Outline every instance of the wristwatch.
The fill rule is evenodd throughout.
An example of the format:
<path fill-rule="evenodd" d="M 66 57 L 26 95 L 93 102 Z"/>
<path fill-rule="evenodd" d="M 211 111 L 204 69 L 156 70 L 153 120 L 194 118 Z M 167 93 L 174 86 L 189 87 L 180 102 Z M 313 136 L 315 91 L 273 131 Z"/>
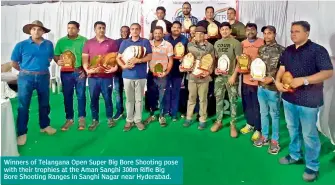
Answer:
<path fill-rule="evenodd" d="M 304 82 L 304 83 L 305 86 L 309 85 L 309 80 L 308 82 L 307 78 L 303 78 Z"/>

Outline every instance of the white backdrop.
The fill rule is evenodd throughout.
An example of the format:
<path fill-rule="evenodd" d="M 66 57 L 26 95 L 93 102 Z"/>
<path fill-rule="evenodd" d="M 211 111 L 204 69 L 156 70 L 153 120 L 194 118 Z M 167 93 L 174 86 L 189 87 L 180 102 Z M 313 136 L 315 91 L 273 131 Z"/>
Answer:
<path fill-rule="evenodd" d="M 30 23 L 35 20 L 40 20 L 48 28 L 52 31 L 44 36 L 44 37 L 50 40 L 55 44 L 57 40 L 67 34 L 66 26 L 69 21 L 74 20 L 80 23 L 80 34 L 88 38 L 92 38 L 94 34 L 93 26 L 95 21 L 104 21 L 106 24 L 106 36 L 116 39 L 120 37 L 120 27 L 123 25 L 129 25 L 135 22 L 140 22 L 141 14 L 141 3 L 137 1 L 127 1 L 129 2 L 117 3 L 107 3 L 87 2 L 83 3 L 77 2 L 72 3 L 68 2 L 21 5 L 11 6 L 1 6 L 1 63 L 9 62 L 11 53 L 16 43 L 30 37 L 22 32 L 22 28 L 25 24 Z"/>

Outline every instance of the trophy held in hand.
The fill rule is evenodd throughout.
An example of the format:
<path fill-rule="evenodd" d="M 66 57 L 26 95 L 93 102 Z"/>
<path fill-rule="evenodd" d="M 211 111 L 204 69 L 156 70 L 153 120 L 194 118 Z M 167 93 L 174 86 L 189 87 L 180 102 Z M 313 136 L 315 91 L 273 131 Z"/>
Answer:
<path fill-rule="evenodd" d="M 134 67 L 135 64 L 131 62 L 131 59 L 134 58 L 139 58 L 137 59 L 143 58 L 146 54 L 146 48 L 142 46 L 128 46 L 130 47 L 126 48 L 122 55 L 122 61 L 124 65 L 126 65 Z"/>
<path fill-rule="evenodd" d="M 176 59 L 180 59 L 184 56 L 185 52 L 185 48 L 183 44 L 180 42 L 179 42 L 175 45 L 174 50 L 174 57 L 172 58 Z"/>
<path fill-rule="evenodd" d="M 189 30 L 191 25 L 192 25 L 192 22 L 190 18 L 185 18 L 183 22 L 184 31 L 185 33 L 189 33 L 191 31 Z"/>
<path fill-rule="evenodd" d="M 101 65 L 103 58 L 103 56 L 101 55 L 97 55 L 93 57 L 91 61 L 90 59 L 90 64 L 89 69 L 92 69 L 99 73 L 103 72 L 104 71 L 102 67 L 101 69 Z"/>
<path fill-rule="evenodd" d="M 166 65 L 165 68 L 161 62 L 156 62 L 158 63 L 154 64 L 153 68 L 152 72 L 153 70 L 153 75 L 157 77 L 159 77 L 159 74 L 162 74 L 166 69 Z"/>
<path fill-rule="evenodd" d="M 195 58 L 193 54 L 191 53 L 187 53 L 189 54 L 185 55 L 183 59 L 181 64 L 181 68 L 182 68 L 187 71 L 192 71 L 193 69 L 193 67 L 195 63 Z"/>
<path fill-rule="evenodd" d="M 158 20 L 156 24 L 156 26 L 161 26 L 163 29 L 163 33 L 167 33 L 166 22 L 165 24 L 164 20 Z"/>
<path fill-rule="evenodd" d="M 290 93 L 294 92 L 294 90 L 291 86 L 290 88 L 290 85 L 292 82 L 294 78 L 292 74 L 288 71 L 287 71 L 283 74 L 282 79 L 282 81 L 284 89 L 288 90 L 288 92 L 292 92 Z"/>
<path fill-rule="evenodd" d="M 75 63 L 76 59 L 74 54 L 70 51 L 69 50 L 65 51 L 62 55 L 61 53 L 60 59 L 63 60 L 64 64 L 61 69 L 61 71 L 72 72 L 74 71 Z"/>
<path fill-rule="evenodd" d="M 230 65 L 230 60 L 227 55 L 223 54 L 218 60 L 218 65 L 217 69 L 219 70 L 221 74 L 226 75 L 228 74 Z"/>
<path fill-rule="evenodd" d="M 263 82 L 266 75 L 266 66 L 264 62 L 264 61 L 259 58 L 257 58 L 253 61 L 252 61 L 251 65 L 250 69 L 251 67 L 251 75 L 253 80 L 259 81 Z"/>
<path fill-rule="evenodd" d="M 243 54 L 242 55 L 237 57 L 239 58 L 237 59 L 239 64 L 239 67 L 238 72 L 244 74 L 249 73 L 250 63 L 250 59 L 247 55 Z"/>
<path fill-rule="evenodd" d="M 213 22 L 210 22 L 210 23 L 207 28 L 207 32 L 208 38 L 212 39 L 217 38 L 219 38 L 219 34 L 218 30 L 219 30 L 218 26 Z"/>
<path fill-rule="evenodd" d="M 211 54 L 207 54 L 203 56 L 200 61 L 199 66 L 198 68 L 204 71 L 205 71 L 209 72 L 213 64 L 214 59 L 213 58 Z"/>
<path fill-rule="evenodd" d="M 104 70 L 107 70 L 111 68 L 116 66 L 117 64 L 116 58 L 118 54 L 117 52 L 113 52 L 109 53 L 103 57 L 101 66 Z"/>

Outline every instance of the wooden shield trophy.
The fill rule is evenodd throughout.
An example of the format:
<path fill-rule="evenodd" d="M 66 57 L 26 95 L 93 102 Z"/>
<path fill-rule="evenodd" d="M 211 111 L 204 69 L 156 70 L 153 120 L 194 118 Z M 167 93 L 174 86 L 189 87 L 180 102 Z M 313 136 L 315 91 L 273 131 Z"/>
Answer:
<path fill-rule="evenodd" d="M 251 67 L 251 75 L 253 79 L 253 80 L 260 81 L 264 81 L 264 79 L 266 75 L 266 65 L 262 59 L 258 58 L 257 58 L 253 61 L 252 61 L 251 65 L 250 69 Z"/>
<path fill-rule="evenodd" d="M 192 22 L 190 18 L 185 18 L 183 22 L 184 29 L 186 33 L 189 33 L 189 29 L 192 24 Z"/>
<path fill-rule="evenodd" d="M 228 56 L 224 54 L 218 59 L 218 68 L 222 73 L 226 75 L 227 73 L 228 75 L 230 64 L 230 60 Z"/>
<path fill-rule="evenodd" d="M 214 22 L 210 22 L 210 23 L 207 28 L 207 32 L 208 38 L 219 38 L 219 34 L 218 30 L 220 29 L 218 27 Z"/>
<path fill-rule="evenodd" d="M 180 59 L 184 56 L 185 52 L 185 48 L 183 44 L 180 42 L 179 42 L 175 45 L 174 50 L 174 57 L 172 58 L 176 59 Z"/>
<path fill-rule="evenodd" d="M 201 61 L 200 60 L 196 60 L 195 63 L 195 67 L 193 71 L 192 72 L 193 75 L 197 77 L 200 77 L 201 75 L 204 71 L 200 68 L 200 65 Z"/>
<path fill-rule="evenodd" d="M 116 52 L 112 52 L 110 53 L 109 53 L 103 57 L 102 61 L 101 59 L 102 64 L 101 62 L 101 67 L 105 69 L 109 69 L 115 66 L 116 64 L 117 66 L 117 63 L 116 58 L 118 53 Z"/>
<path fill-rule="evenodd" d="M 154 65 L 153 70 L 153 74 L 154 76 L 158 76 L 159 74 L 164 72 L 165 71 L 164 68 L 163 64 L 159 62 L 158 62 Z"/>
<path fill-rule="evenodd" d="M 181 67 L 187 71 L 191 71 L 193 68 L 195 62 L 195 58 L 193 54 L 192 53 L 188 53 L 183 59 L 181 65 Z"/>
<path fill-rule="evenodd" d="M 204 71 L 208 71 L 206 72 L 210 71 L 211 68 L 213 64 L 214 59 L 213 58 L 211 54 L 207 54 L 203 56 L 200 61 L 199 65 L 199 69 L 203 70 Z"/>
<path fill-rule="evenodd" d="M 249 73 L 250 69 L 249 71 L 250 65 L 250 59 L 247 55 L 243 54 L 240 56 L 238 56 L 239 69 L 238 72 L 241 73 Z"/>
<path fill-rule="evenodd" d="M 128 46 L 130 47 L 126 48 L 122 55 L 122 60 L 124 64 L 128 63 L 128 65 L 132 66 L 136 65 L 130 62 L 130 59 L 135 58 L 139 58 L 137 59 L 143 58 L 146 54 L 146 48 L 142 46 Z"/>
<path fill-rule="evenodd" d="M 288 71 L 287 71 L 283 74 L 282 78 L 282 82 L 285 89 L 292 93 L 293 91 L 294 93 L 294 89 L 290 87 L 290 85 L 292 82 L 294 78 L 292 74 Z"/>
<path fill-rule="evenodd" d="M 70 51 L 69 50 L 65 51 L 65 52 L 61 54 L 60 59 L 63 60 L 64 64 L 64 66 L 62 66 L 61 71 L 66 71 L 70 72 L 74 71 L 75 63 L 76 59 L 74 54 Z"/>
<path fill-rule="evenodd" d="M 103 58 L 103 56 L 101 55 L 97 55 L 95 56 L 90 60 L 90 64 L 89 69 L 93 69 L 97 71 L 98 72 L 103 72 L 102 68 L 101 70 L 101 65 Z"/>

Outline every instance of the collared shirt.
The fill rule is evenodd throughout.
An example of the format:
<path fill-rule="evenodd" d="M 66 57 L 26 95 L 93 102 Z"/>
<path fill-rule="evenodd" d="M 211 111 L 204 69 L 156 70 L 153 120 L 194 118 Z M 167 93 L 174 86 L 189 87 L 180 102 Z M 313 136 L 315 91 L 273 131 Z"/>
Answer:
<path fill-rule="evenodd" d="M 54 52 L 56 56 L 59 56 L 66 51 L 70 51 L 74 54 L 76 59 L 75 63 L 75 67 L 81 67 L 82 65 L 82 52 L 84 45 L 87 40 L 88 39 L 80 35 L 78 35 L 77 38 L 73 39 L 71 39 L 67 36 L 63 37 L 64 38 L 59 39 L 56 45 L 55 50 Z"/>
<path fill-rule="evenodd" d="M 105 37 L 105 40 L 99 43 L 95 36 L 94 37 L 86 42 L 83 49 L 83 53 L 88 54 L 89 56 L 89 64 L 92 62 L 93 58 L 102 56 L 109 53 L 113 52 L 117 52 L 118 50 L 117 44 L 115 40 Z M 113 75 L 113 73 L 99 73 L 97 74 L 92 74 L 88 76 L 90 77 L 112 77 Z"/>
<path fill-rule="evenodd" d="M 128 79 L 146 79 L 147 77 L 147 63 L 139 63 L 141 64 L 136 64 L 134 68 L 130 69 L 124 69 L 122 73 L 122 77 Z M 152 49 L 149 40 L 148 40 L 144 38 L 140 38 L 136 41 L 134 41 L 130 38 L 128 39 L 123 41 L 119 49 L 119 53 L 122 54 L 123 54 L 124 50 L 130 46 L 142 46 L 146 48 L 146 54 L 150 54 L 152 53 Z"/>
<path fill-rule="evenodd" d="M 212 44 L 207 42 L 201 45 L 195 44 L 194 42 L 190 42 L 189 44 L 188 42 L 188 51 L 194 55 L 196 61 L 197 60 L 201 60 L 202 57 L 207 54 L 211 54 L 214 60 L 215 57 L 214 52 L 214 48 Z M 211 81 L 212 79 L 211 75 L 208 76 L 204 78 L 200 78 L 196 77 L 190 72 L 187 76 L 188 80 L 197 83 L 202 83 Z M 209 72 L 212 73 L 214 66 L 214 62 Z"/>
<path fill-rule="evenodd" d="M 169 21 L 164 19 L 163 21 L 165 22 L 166 26 L 166 30 L 168 33 L 172 33 L 171 32 L 172 23 Z M 151 26 L 150 33 L 153 33 L 154 30 L 158 21 L 159 20 L 154 20 L 153 22 L 152 20 Z"/>
<path fill-rule="evenodd" d="M 164 36 L 164 40 L 165 40 L 171 43 L 174 48 L 176 44 L 177 46 L 177 43 L 181 42 L 185 48 L 185 55 L 187 52 L 188 39 L 183 35 L 181 35 L 175 39 L 173 38 L 171 34 Z M 181 73 L 179 69 L 180 62 L 179 59 L 174 59 L 173 61 L 173 65 L 171 70 L 169 74 L 170 77 L 180 77 L 180 78 L 186 73 Z"/>
<path fill-rule="evenodd" d="M 296 49 L 295 45 L 291 45 L 287 47 L 280 58 L 280 64 L 285 66 L 285 70 L 290 72 L 294 78 L 311 76 L 323 70 L 332 70 L 333 68 L 329 54 L 324 47 L 313 42 L 308 40 L 305 44 Z M 303 85 L 295 89 L 294 93 L 283 93 L 282 96 L 283 99 L 293 104 L 301 106 L 316 108 L 323 105 L 323 82 L 317 84 Z"/>
<path fill-rule="evenodd" d="M 35 43 L 32 39 L 31 37 L 28 39 L 20 42 L 16 44 L 13 51 L 11 56 L 11 60 L 15 62 L 18 62 L 19 65 L 21 70 L 24 70 L 38 72 L 45 72 L 49 71 L 48 67 L 50 66 L 50 62 L 53 58 L 54 57 L 53 46 L 52 42 L 48 40 L 44 39 L 42 41 L 40 44 Z"/>
<path fill-rule="evenodd" d="M 184 16 L 186 15 L 181 15 L 177 17 L 176 16 L 175 21 L 179 21 L 182 25 L 183 26 L 184 26 L 183 24 L 186 17 Z M 191 15 L 190 18 L 191 21 L 193 25 L 197 25 L 198 21 L 199 20 L 195 17 Z M 188 38 L 190 37 L 190 33 L 181 33 Z"/>
<path fill-rule="evenodd" d="M 249 56 L 251 60 L 251 62 L 257 58 L 259 53 L 259 48 L 264 45 L 264 40 L 260 38 L 257 38 L 257 39 L 252 42 L 251 43 L 248 39 L 244 40 L 241 44 L 242 44 L 243 53 Z M 250 74 L 243 74 L 243 83 L 250 85 L 257 86 L 258 84 L 258 82 L 256 81 L 251 81 L 251 77 L 252 78 Z"/>
<path fill-rule="evenodd" d="M 266 65 L 266 75 L 267 77 L 276 78 L 276 74 L 278 70 L 279 66 L 279 59 L 282 53 L 285 49 L 285 47 L 281 46 L 275 42 L 273 43 L 264 45 L 259 48 L 259 55 L 260 59 L 262 59 Z M 271 83 L 267 85 L 264 85 L 265 88 L 273 91 L 277 91 L 277 89 L 274 83 Z"/>
<path fill-rule="evenodd" d="M 220 26 L 220 22 L 219 22 L 215 20 L 212 21 L 218 26 L 218 37 L 220 38 L 209 38 L 207 39 L 209 43 L 210 42 L 213 46 L 217 40 L 221 38 L 221 35 L 219 30 Z M 208 30 L 207 29 L 210 23 L 210 22 L 205 19 L 206 20 L 202 20 L 197 23 L 197 26 L 201 26 L 205 28 L 206 30 L 205 34 L 207 34 Z"/>
<path fill-rule="evenodd" d="M 150 68 L 153 69 L 154 67 L 157 63 L 161 63 L 163 66 L 167 66 L 169 61 L 169 57 L 173 56 L 173 48 L 171 44 L 167 41 L 163 40 L 158 46 L 155 46 L 154 42 L 156 41 L 152 40 L 150 42 L 152 49 L 152 59 L 149 63 Z"/>
<path fill-rule="evenodd" d="M 116 40 L 118 48 L 119 49 L 121 45 L 121 44 L 123 41 L 129 39 L 127 38 L 120 38 Z"/>
<path fill-rule="evenodd" d="M 231 35 L 235 36 L 235 38 L 241 42 L 246 39 L 246 35 L 244 34 L 246 34 L 245 25 L 242 23 L 236 20 L 234 23 L 234 24 L 231 25 L 232 29 L 232 33 Z"/>

